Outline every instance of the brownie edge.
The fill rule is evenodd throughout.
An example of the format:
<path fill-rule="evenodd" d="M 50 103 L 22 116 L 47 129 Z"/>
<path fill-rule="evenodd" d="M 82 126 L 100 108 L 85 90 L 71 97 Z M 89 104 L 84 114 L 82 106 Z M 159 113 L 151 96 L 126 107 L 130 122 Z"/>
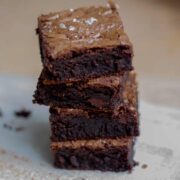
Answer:
<path fill-rule="evenodd" d="M 90 170 L 113 171 L 117 172 L 122 171 L 132 170 L 132 169 L 135 164 L 133 160 L 134 152 L 134 139 L 132 138 L 128 138 L 124 139 L 103 139 L 84 141 L 76 141 L 66 142 L 52 143 L 51 147 L 53 151 L 55 160 L 54 161 L 55 166 L 59 168 L 66 169 Z"/>

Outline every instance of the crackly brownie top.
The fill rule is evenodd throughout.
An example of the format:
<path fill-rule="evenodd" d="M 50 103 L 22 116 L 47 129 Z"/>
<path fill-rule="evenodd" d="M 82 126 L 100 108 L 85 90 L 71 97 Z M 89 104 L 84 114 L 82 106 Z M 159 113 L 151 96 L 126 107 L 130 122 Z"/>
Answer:
<path fill-rule="evenodd" d="M 127 36 L 124 31 L 122 22 L 120 18 L 117 10 L 114 4 L 110 3 L 107 6 L 97 7 L 94 6 L 75 9 L 71 9 L 62 11 L 61 12 L 51 13 L 47 15 L 41 15 L 38 19 L 38 31 L 40 35 L 43 46 L 48 56 L 55 58 L 65 55 L 69 52 L 81 50 L 85 49 L 98 48 L 105 48 L 112 47 L 120 45 L 126 47 L 131 48 L 131 44 Z"/>
<path fill-rule="evenodd" d="M 89 140 L 79 140 L 73 141 L 59 142 L 55 142 L 51 144 L 51 148 L 55 150 L 61 148 L 73 148 L 73 149 L 85 147 L 94 148 L 99 148 L 116 147 L 121 147 L 126 146 L 130 147 L 132 144 L 134 140 L 134 138 L 132 137 L 128 138 L 124 138 L 110 139 L 105 139 Z"/>

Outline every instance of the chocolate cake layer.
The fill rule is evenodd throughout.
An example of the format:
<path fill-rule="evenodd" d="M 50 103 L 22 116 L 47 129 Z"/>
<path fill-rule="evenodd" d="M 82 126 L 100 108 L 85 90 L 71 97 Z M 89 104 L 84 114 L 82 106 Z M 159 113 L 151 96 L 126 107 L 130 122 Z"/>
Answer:
<path fill-rule="evenodd" d="M 60 82 L 65 83 L 76 81 L 85 80 L 102 76 L 110 75 L 124 71 L 131 70 L 133 69 L 132 64 L 132 58 L 133 54 L 132 50 L 132 46 L 124 30 L 123 25 L 116 8 L 111 2 L 108 6 L 100 7 L 87 7 L 75 9 L 71 9 L 55 13 L 51 13 L 47 15 L 41 15 L 38 19 L 38 27 L 37 31 L 39 35 L 41 54 L 44 67 L 48 68 Z"/>
<path fill-rule="evenodd" d="M 50 110 L 51 116 L 50 114 L 50 119 L 52 134 L 52 141 L 62 141 L 69 140 L 86 139 L 109 138 L 121 137 L 130 136 L 139 136 L 139 121 L 137 95 L 137 88 L 134 76 L 128 76 L 132 78 L 132 79 L 128 81 L 124 92 L 123 93 L 123 102 L 117 107 L 112 111 L 88 111 L 80 109 L 66 109 L 55 107 L 51 107 Z"/>
<path fill-rule="evenodd" d="M 128 80 L 129 73 L 118 74 L 113 76 L 97 78 L 86 81 L 77 82 L 65 84 L 65 83 L 61 84 L 56 80 L 52 78 L 52 74 L 47 71 L 48 70 L 43 70 L 40 77 L 38 82 L 37 89 L 34 96 L 34 103 L 42 104 L 52 106 L 57 106 L 63 108 L 75 108 L 87 110 L 100 110 L 111 111 L 122 102 L 123 94 L 126 84 Z M 135 72 L 131 72 L 129 76 L 135 76 Z"/>
<path fill-rule="evenodd" d="M 55 161 L 55 166 L 60 168 L 67 169 L 77 169 L 90 170 L 113 171 L 124 171 L 131 170 L 135 164 L 133 160 L 134 151 L 133 148 L 134 143 L 134 139 L 131 137 L 132 138 L 116 139 L 106 139 L 90 140 L 86 141 L 84 140 L 72 141 L 52 143 L 51 147 L 54 153 Z"/>

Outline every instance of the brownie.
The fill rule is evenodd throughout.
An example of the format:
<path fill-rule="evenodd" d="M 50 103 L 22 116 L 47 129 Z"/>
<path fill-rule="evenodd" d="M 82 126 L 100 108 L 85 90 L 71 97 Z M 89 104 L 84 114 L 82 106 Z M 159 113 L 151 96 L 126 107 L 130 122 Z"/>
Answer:
<path fill-rule="evenodd" d="M 51 73 L 44 69 L 41 74 L 38 82 L 37 89 L 34 95 L 34 103 L 42 104 L 52 106 L 57 106 L 63 108 L 75 108 L 89 110 L 102 110 L 107 111 L 112 110 L 121 103 L 122 99 L 123 90 L 125 89 L 126 81 L 128 80 L 129 72 L 124 73 L 110 76 L 97 78 L 86 81 L 77 82 L 69 83 L 60 83 L 55 79 L 53 79 Z M 135 76 L 135 73 L 131 71 L 130 76 Z"/>
<path fill-rule="evenodd" d="M 138 114 L 136 110 L 131 111 L 131 110 L 126 107 L 121 107 L 117 116 L 113 116 L 113 114 L 112 113 L 98 112 L 86 112 L 79 110 L 78 109 L 76 114 L 74 110 L 61 110 L 59 113 L 51 112 L 50 118 L 51 128 L 52 133 L 51 138 L 52 141 L 64 141 L 68 140 L 87 139 L 107 138 L 106 137 L 112 138 L 119 137 L 134 136 L 138 136 L 139 134 L 139 129 Z"/>
<path fill-rule="evenodd" d="M 50 114 L 50 119 L 52 134 L 52 141 L 61 141 L 70 140 L 85 139 L 110 138 L 130 136 L 139 136 L 139 117 L 138 110 L 137 91 L 137 87 L 134 75 L 128 77 L 132 79 L 128 81 L 125 91 L 123 93 L 123 102 L 112 111 L 90 111 L 79 109 L 73 109 L 65 108 L 65 109 L 57 107 L 51 107 L 50 110 L 51 116 Z"/>
<path fill-rule="evenodd" d="M 71 9 L 55 13 L 51 13 L 46 15 L 41 15 L 38 19 L 38 27 L 37 31 L 39 35 L 40 48 L 43 65 L 62 83 L 66 83 L 100 77 L 117 73 L 124 71 L 128 71 L 133 69 L 132 64 L 132 59 L 133 53 L 132 46 L 124 30 L 123 25 L 116 7 L 111 2 L 107 6 L 97 7 L 87 7 L 75 9 Z"/>
<path fill-rule="evenodd" d="M 64 169 L 68 169 L 89 170 L 114 171 L 116 172 L 123 171 L 132 170 L 132 169 L 135 164 L 133 160 L 134 152 L 133 145 L 134 147 L 134 140 L 132 136 L 131 138 L 117 139 L 109 139 L 87 140 L 89 141 L 83 140 L 74 141 L 60 142 L 56 142 L 51 144 L 51 147 L 53 151 L 55 159 L 54 162 L 56 167 Z"/>

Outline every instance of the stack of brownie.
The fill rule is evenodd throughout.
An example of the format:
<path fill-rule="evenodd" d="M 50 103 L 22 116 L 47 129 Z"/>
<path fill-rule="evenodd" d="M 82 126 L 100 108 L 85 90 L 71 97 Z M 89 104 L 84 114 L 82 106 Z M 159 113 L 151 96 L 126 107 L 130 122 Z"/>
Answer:
<path fill-rule="evenodd" d="M 132 66 L 132 56 L 133 58 L 132 46 L 124 30 L 123 25 L 115 5 L 110 1 L 107 6 L 101 7 L 87 7 L 67 10 L 40 16 L 38 20 L 38 27 L 37 31 L 39 35 L 40 46 L 43 68 L 37 85 L 37 89 L 34 96 L 34 103 L 46 105 L 50 106 L 51 142 L 51 148 L 55 157 L 55 166 L 67 169 L 90 169 L 108 171 L 120 171 L 131 170 L 134 165 L 133 157 L 135 140 L 139 133 L 137 90 L 136 75 Z"/>

